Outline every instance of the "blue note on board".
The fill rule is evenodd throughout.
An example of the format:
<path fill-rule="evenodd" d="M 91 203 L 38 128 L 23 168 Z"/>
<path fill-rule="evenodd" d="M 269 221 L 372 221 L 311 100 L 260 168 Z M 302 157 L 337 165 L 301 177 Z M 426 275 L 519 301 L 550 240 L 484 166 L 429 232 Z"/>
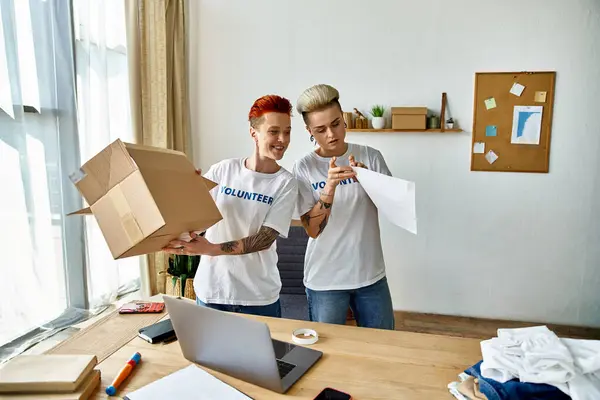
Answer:
<path fill-rule="evenodd" d="M 495 126 L 486 126 L 486 136 L 497 136 L 497 127 Z"/>

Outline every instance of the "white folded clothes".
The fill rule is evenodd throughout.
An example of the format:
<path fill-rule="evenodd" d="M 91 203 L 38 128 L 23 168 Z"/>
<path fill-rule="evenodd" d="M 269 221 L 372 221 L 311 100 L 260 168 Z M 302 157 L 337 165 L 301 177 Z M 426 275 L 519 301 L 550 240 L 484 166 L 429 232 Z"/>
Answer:
<path fill-rule="evenodd" d="M 498 330 L 498 337 L 481 342 L 481 347 L 483 358 L 481 369 L 482 376 L 502 383 L 515 378 L 522 382 L 546 384 L 553 385 L 575 400 L 585 400 L 600 399 L 600 341 L 567 339 L 561 339 L 544 325 L 536 327 Z"/>
<path fill-rule="evenodd" d="M 600 341 L 596 340 L 561 339 L 571 353 L 574 359 L 576 370 L 578 373 L 568 384 L 571 398 L 578 400 L 591 400 L 600 399 Z"/>

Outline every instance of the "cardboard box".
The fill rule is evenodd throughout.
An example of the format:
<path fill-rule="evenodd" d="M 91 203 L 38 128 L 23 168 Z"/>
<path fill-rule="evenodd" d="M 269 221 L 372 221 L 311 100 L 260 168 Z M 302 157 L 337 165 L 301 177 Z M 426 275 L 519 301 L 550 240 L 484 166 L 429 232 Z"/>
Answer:
<path fill-rule="evenodd" d="M 192 231 L 202 231 L 220 221 L 222 217 L 209 192 L 216 184 L 198 175 L 193 165 L 182 152 L 130 144 L 117 140 L 111 144 L 83 165 L 79 171 L 71 175 L 71 179 L 90 207 L 70 214 L 93 214 L 97 221 L 110 250 L 115 259 L 157 252 L 182 233 Z"/>
<path fill-rule="evenodd" d="M 392 107 L 392 129 L 404 129 L 425 130 L 426 128 L 427 107 Z"/>

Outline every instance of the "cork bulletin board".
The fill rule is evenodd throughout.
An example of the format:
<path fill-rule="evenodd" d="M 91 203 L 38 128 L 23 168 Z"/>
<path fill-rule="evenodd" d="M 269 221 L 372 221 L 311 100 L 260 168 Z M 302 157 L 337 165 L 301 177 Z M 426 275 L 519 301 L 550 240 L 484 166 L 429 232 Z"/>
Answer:
<path fill-rule="evenodd" d="M 476 73 L 475 80 L 473 132 L 471 158 L 471 171 L 522 172 L 547 173 L 549 169 L 549 161 L 555 80 L 556 72 L 501 72 L 497 73 Z"/>

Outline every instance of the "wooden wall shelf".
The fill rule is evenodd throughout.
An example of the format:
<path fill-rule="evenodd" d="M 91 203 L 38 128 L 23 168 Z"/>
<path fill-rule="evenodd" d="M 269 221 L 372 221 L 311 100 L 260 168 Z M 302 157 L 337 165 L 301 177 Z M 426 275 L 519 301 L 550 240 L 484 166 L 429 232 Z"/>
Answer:
<path fill-rule="evenodd" d="M 346 129 L 347 132 L 362 132 L 366 133 L 373 132 L 386 132 L 390 133 L 395 132 L 404 132 L 423 133 L 451 133 L 464 132 L 460 129 L 445 129 L 444 132 L 440 129 L 413 130 L 401 129 Z"/>

